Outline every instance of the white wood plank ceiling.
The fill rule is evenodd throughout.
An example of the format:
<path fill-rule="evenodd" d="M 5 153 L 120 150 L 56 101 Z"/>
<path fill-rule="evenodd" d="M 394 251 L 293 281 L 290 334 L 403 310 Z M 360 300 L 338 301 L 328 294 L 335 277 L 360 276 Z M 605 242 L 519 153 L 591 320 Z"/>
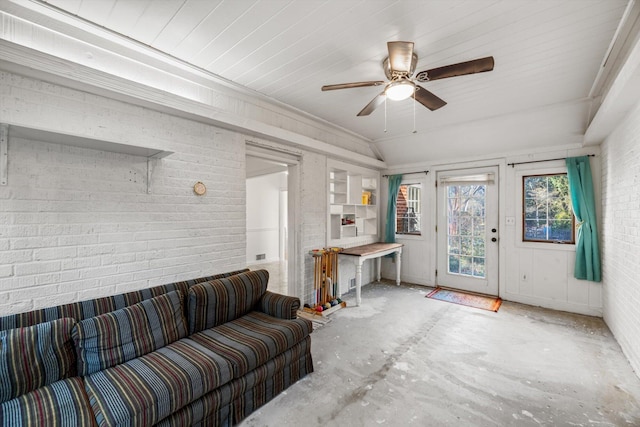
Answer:
<path fill-rule="evenodd" d="M 468 148 L 471 155 L 529 149 L 545 145 L 577 142 L 586 129 L 589 95 L 628 2 L 624 0 L 384 0 L 46 0 L 48 4 L 189 63 L 367 137 L 377 145 L 388 164 L 407 164 L 431 158 L 447 157 L 447 150 Z M 493 72 L 427 82 L 423 85 L 449 104 L 433 113 L 419 104 L 415 105 L 416 134 L 412 134 L 414 104 L 412 100 L 387 103 L 386 133 L 384 105 L 367 117 L 355 116 L 381 89 L 372 87 L 320 92 L 323 84 L 385 79 L 381 63 L 387 55 L 386 41 L 411 40 L 419 57 L 417 71 L 492 55 L 496 64 Z M 495 131 L 503 123 L 504 133 Z M 401 142 L 407 150 L 396 149 Z"/>

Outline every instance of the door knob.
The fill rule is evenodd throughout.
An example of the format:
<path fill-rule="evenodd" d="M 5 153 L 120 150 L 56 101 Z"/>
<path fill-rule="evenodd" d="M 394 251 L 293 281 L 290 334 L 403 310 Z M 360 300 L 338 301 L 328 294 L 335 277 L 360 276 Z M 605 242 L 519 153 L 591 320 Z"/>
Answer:
<path fill-rule="evenodd" d="M 498 238 L 495 237 L 491 238 L 492 243 L 493 242 L 496 242 L 498 240 L 496 239 Z"/>
<path fill-rule="evenodd" d="M 497 232 L 497 229 L 496 228 L 492 228 L 491 230 L 493 233 Z"/>

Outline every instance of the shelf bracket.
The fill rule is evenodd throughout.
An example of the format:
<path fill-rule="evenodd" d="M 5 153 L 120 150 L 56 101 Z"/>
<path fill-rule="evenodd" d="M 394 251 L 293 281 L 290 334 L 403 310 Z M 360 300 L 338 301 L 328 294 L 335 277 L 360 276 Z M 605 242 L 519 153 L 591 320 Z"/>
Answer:
<path fill-rule="evenodd" d="M 8 185 L 8 143 L 9 125 L 2 123 L 0 126 L 0 185 L 4 186 Z"/>

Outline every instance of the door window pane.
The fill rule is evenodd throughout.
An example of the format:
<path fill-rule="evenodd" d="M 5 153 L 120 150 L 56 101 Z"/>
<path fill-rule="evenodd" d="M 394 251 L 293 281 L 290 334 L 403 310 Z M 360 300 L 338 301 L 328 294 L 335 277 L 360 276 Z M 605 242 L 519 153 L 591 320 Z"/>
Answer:
<path fill-rule="evenodd" d="M 446 193 L 448 210 L 447 214 L 448 226 L 448 273 L 471 276 L 479 278 L 485 278 L 485 249 L 486 245 L 485 222 L 485 205 L 486 185 L 448 185 Z"/>

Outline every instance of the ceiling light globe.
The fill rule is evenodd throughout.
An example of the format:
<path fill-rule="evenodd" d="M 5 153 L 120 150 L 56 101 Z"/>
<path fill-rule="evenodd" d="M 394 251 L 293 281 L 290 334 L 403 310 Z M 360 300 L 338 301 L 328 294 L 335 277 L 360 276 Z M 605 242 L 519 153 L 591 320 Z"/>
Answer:
<path fill-rule="evenodd" d="M 399 80 L 401 81 L 392 82 L 388 85 L 385 91 L 386 96 L 391 100 L 398 101 L 406 99 L 413 95 L 415 90 L 415 86 L 413 82 L 406 80 Z"/>

